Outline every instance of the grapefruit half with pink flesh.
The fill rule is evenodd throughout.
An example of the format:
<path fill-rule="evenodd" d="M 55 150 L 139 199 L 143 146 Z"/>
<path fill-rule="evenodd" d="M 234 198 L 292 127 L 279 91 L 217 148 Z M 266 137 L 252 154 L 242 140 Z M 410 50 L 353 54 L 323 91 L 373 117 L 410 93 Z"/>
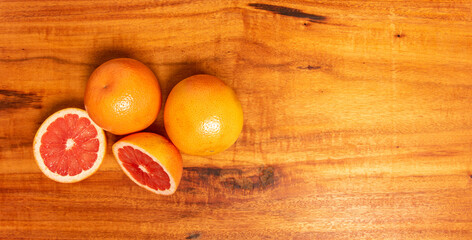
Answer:
<path fill-rule="evenodd" d="M 36 133 L 33 144 L 34 156 L 37 163 L 41 171 L 49 178 L 55 181 L 65 183 L 71 183 L 83 180 L 90 176 L 97 171 L 102 162 L 106 152 L 106 138 L 103 130 L 90 119 L 86 111 L 78 108 L 68 108 L 59 111 L 53 114 L 44 121 Z"/>
<path fill-rule="evenodd" d="M 126 175 L 134 182 L 138 185 L 154 193 L 162 195 L 170 195 L 174 193 L 178 187 L 181 179 L 183 168 L 181 154 L 172 143 L 160 135 L 152 133 L 141 132 L 130 135 L 116 142 L 113 146 L 113 153 L 118 163 Z"/>

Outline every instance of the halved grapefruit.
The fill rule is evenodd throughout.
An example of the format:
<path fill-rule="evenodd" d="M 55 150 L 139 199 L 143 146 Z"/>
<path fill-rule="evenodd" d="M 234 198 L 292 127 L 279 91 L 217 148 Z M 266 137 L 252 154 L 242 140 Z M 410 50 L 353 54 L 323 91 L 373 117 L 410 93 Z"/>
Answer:
<path fill-rule="evenodd" d="M 47 118 L 42 124 L 37 132 L 33 142 L 34 156 L 39 167 L 44 174 L 49 178 L 58 182 L 67 183 L 71 183 L 81 181 L 95 173 L 101 164 L 106 152 L 106 138 L 103 130 L 92 121 L 85 110 L 74 108 L 68 108 L 59 111 Z"/>
<path fill-rule="evenodd" d="M 160 135 L 152 133 L 142 132 L 130 135 L 116 142 L 113 146 L 113 153 L 119 165 L 127 176 L 138 185 L 154 193 L 164 195 L 171 195 L 176 191 L 181 179 L 183 168 L 181 154 L 172 143 Z"/>

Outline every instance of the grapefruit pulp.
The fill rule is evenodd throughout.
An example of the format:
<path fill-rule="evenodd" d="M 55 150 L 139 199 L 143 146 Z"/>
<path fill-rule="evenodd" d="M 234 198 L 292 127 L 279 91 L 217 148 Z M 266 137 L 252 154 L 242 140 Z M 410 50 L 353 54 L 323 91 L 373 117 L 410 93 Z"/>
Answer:
<path fill-rule="evenodd" d="M 162 136 L 152 133 L 141 132 L 130 135 L 120 140 L 113 145 L 113 153 L 118 163 L 126 175 L 134 182 L 138 185 L 154 193 L 164 195 L 170 195 L 174 193 L 179 185 L 182 174 L 183 168 L 181 155 L 174 145 Z"/>
<path fill-rule="evenodd" d="M 106 139 L 103 130 L 92 121 L 84 110 L 75 108 L 68 108 L 59 111 L 47 118 L 42 124 L 38 130 L 34 139 L 33 146 L 35 159 L 41 171 L 49 178 L 58 182 L 69 183 L 80 181 L 92 175 L 100 167 L 106 151 Z"/>

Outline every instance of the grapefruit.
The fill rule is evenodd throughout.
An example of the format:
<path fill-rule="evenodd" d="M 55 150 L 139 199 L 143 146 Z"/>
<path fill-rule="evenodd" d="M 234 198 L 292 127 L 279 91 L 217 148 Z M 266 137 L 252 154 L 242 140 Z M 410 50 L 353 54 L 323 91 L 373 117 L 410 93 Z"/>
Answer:
<path fill-rule="evenodd" d="M 172 143 L 160 135 L 152 133 L 141 132 L 130 135 L 116 142 L 113 146 L 113 153 L 118 163 L 126 175 L 134 182 L 138 185 L 154 193 L 164 195 L 171 195 L 176 191 L 181 179 L 183 168 L 182 158 L 179 152 Z"/>
<path fill-rule="evenodd" d="M 75 108 L 68 108 L 59 111 L 53 114 L 44 121 L 36 133 L 33 144 L 34 154 L 35 159 L 41 171 L 49 178 L 58 182 L 67 183 L 78 182 L 90 176 L 95 173 L 101 164 L 106 152 L 106 139 L 103 130 L 92 121 L 84 110 Z"/>
<path fill-rule="evenodd" d="M 241 105 L 234 91 L 218 78 L 210 75 L 201 74 L 192 76 L 181 81 L 172 89 L 165 104 L 164 115 L 164 123 L 166 131 L 170 139 L 178 149 L 185 153 L 192 155 L 198 155 L 202 156 L 215 154 L 225 150 L 234 144 L 242 130 L 243 124 L 243 113 Z"/>
<path fill-rule="evenodd" d="M 142 63 L 136 60 L 128 58 L 120 58 L 107 61 L 98 67 L 91 75 L 87 83 L 84 99 L 85 107 L 91 119 L 98 125 L 105 130 L 117 135 L 122 135 L 127 134 L 145 129 L 155 121 L 161 106 L 161 90 L 157 79 L 153 72 L 146 66 Z"/>

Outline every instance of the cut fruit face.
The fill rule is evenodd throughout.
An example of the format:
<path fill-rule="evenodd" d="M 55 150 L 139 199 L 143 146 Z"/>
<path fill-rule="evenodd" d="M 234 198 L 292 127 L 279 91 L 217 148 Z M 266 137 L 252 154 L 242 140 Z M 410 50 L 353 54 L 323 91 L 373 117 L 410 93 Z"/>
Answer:
<path fill-rule="evenodd" d="M 182 170 L 182 160 L 179 152 L 172 144 L 161 136 L 151 133 L 136 133 L 122 139 L 113 145 L 113 152 L 116 159 L 122 169 L 128 177 L 138 185 L 154 193 L 165 195 L 169 195 L 175 192 L 180 181 Z"/>
<path fill-rule="evenodd" d="M 36 161 L 39 167 L 44 174 L 51 179 L 60 182 L 67 183 L 78 182 L 92 175 L 98 168 L 101 164 L 105 154 L 106 148 L 106 139 L 103 130 L 92 121 L 84 110 L 75 108 L 66 108 L 55 113 L 45 120 L 38 130 L 34 139 L 33 148 Z"/>
<path fill-rule="evenodd" d="M 168 175 L 159 163 L 155 161 L 150 157 L 146 154 L 141 151 L 130 146 L 125 146 L 122 148 L 118 149 L 118 154 L 119 158 L 122 162 L 122 166 L 132 175 L 135 180 L 144 185 L 150 188 L 162 191 L 168 190 L 170 187 L 170 179 Z"/>

